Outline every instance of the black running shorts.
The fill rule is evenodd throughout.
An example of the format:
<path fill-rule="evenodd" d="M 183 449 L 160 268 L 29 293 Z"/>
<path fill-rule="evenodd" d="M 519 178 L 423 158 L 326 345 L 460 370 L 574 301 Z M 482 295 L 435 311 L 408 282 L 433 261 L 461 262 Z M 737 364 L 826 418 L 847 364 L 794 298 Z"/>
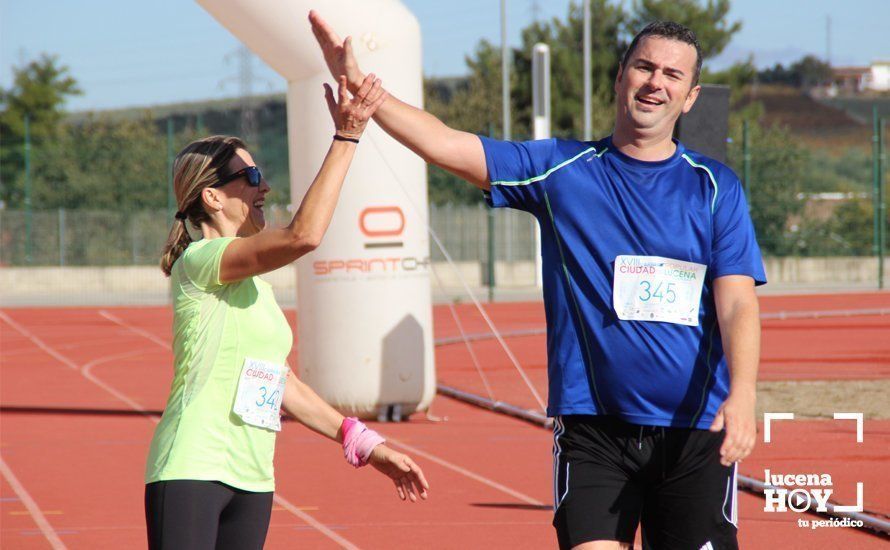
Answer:
<path fill-rule="evenodd" d="M 725 467 L 719 463 L 719 450 L 725 434 L 696 429 L 644 426 L 627 423 L 615 417 L 576 415 L 556 418 L 554 429 L 554 484 L 555 512 L 553 524 L 557 532 L 560 548 L 568 549 L 585 542 L 600 540 L 633 542 L 637 526 L 641 524 L 643 545 L 647 549 L 717 550 L 737 549 L 737 507 L 736 466 Z"/>

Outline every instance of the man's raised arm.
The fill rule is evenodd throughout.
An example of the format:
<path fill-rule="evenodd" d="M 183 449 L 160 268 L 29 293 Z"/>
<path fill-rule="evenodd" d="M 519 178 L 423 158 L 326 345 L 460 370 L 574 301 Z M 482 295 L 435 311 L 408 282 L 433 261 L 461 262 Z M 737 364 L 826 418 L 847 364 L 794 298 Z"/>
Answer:
<path fill-rule="evenodd" d="M 474 134 L 452 129 L 431 114 L 407 104 L 390 95 L 374 115 L 374 119 L 387 133 L 428 162 L 448 171 L 484 190 L 490 189 L 485 156 L 480 139 Z M 334 79 L 345 74 L 350 92 L 357 90 L 364 77 L 353 55 L 350 36 L 343 41 L 325 21 L 314 11 L 310 11 L 309 18 L 313 32 L 322 50 L 326 62 Z"/>

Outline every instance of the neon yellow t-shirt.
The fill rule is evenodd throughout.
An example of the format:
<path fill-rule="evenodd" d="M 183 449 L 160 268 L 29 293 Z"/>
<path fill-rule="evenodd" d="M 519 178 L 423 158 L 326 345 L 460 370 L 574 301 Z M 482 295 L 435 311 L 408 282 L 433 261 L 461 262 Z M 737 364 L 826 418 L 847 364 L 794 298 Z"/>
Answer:
<path fill-rule="evenodd" d="M 233 411 L 240 374 L 246 357 L 284 365 L 293 341 L 291 329 L 275 299 L 270 285 L 256 276 L 229 284 L 219 283 L 219 267 L 224 249 L 235 238 L 225 237 L 191 243 L 173 266 L 171 280 L 174 314 L 174 377 L 165 411 L 152 439 L 146 470 L 146 483 L 174 479 L 215 480 L 243 490 L 261 492 L 274 491 L 273 457 L 276 432 L 246 424 Z"/>

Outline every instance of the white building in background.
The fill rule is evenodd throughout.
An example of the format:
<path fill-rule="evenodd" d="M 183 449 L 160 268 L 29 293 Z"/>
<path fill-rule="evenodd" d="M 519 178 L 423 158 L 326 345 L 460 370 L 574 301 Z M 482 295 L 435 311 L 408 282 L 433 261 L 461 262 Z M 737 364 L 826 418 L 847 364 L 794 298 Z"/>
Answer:
<path fill-rule="evenodd" d="M 871 64 L 869 72 L 864 75 L 863 83 L 865 90 L 878 91 L 886 91 L 890 90 L 890 61 L 876 61 Z"/>
<path fill-rule="evenodd" d="M 890 91 L 890 61 L 875 61 L 869 66 L 860 66 L 832 67 L 832 81 L 826 90 L 828 97 L 835 97 L 839 95 L 855 94 L 869 91 L 878 92 Z"/>

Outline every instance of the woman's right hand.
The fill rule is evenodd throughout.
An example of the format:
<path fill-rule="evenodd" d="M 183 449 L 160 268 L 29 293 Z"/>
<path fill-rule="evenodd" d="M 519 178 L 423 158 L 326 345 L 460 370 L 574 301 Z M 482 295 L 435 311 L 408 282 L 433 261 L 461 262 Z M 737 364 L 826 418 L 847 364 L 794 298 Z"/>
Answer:
<path fill-rule="evenodd" d="M 333 91 L 330 85 L 324 84 L 326 101 L 335 125 L 336 134 L 346 138 L 359 139 L 365 129 L 368 122 L 379 107 L 388 98 L 388 93 L 382 89 L 380 79 L 375 78 L 375 74 L 368 74 L 359 88 L 350 100 L 347 88 L 346 76 L 341 75 L 338 80 L 338 101 L 335 101 Z"/>

